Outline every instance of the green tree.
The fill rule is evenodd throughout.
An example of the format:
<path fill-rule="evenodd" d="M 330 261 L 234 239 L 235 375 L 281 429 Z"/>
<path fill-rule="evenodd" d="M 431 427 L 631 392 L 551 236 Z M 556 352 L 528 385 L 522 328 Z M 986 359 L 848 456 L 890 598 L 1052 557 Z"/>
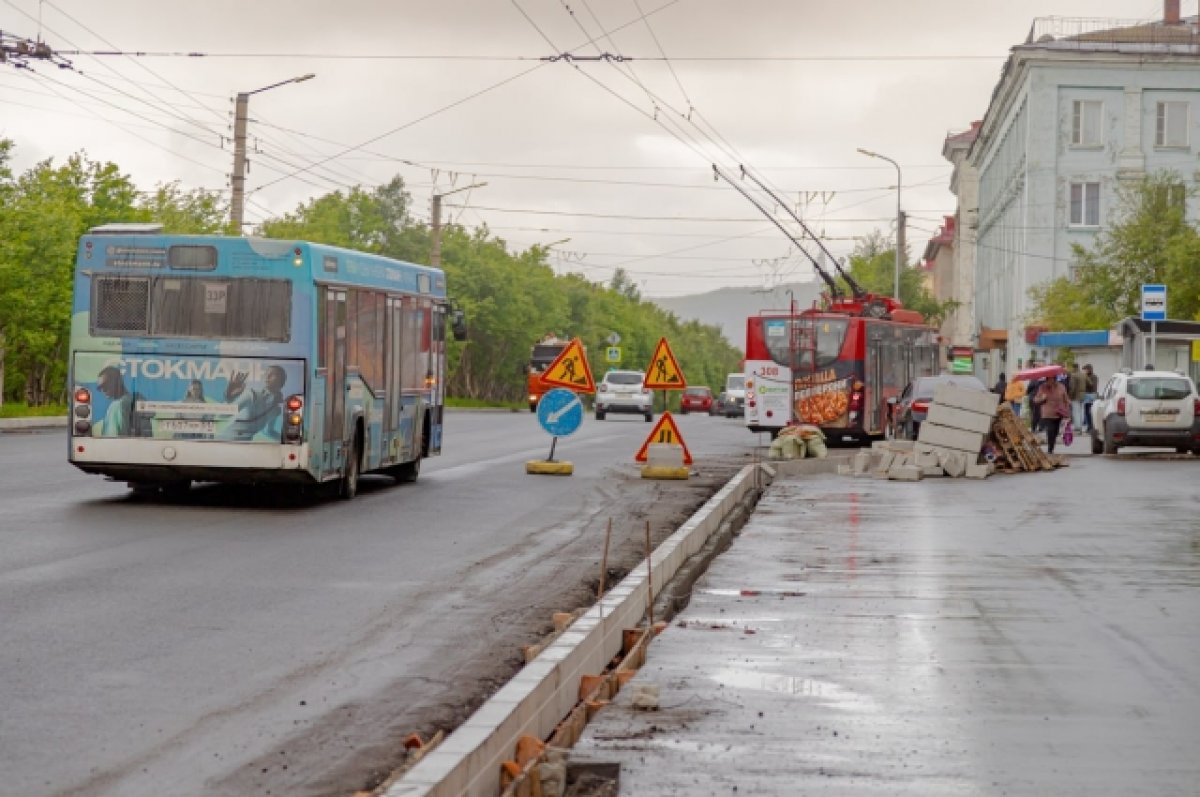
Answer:
<path fill-rule="evenodd" d="M 846 269 L 852 278 L 868 292 L 891 296 L 895 286 L 895 243 L 877 229 L 857 241 Z M 957 301 L 939 302 L 927 288 L 923 270 L 907 266 L 908 257 L 906 252 L 901 262 L 900 283 L 900 299 L 905 308 L 920 312 L 932 326 L 940 325 L 947 313 L 959 305 Z M 848 296 L 851 292 L 845 281 L 838 276 L 838 281 Z"/>
<path fill-rule="evenodd" d="M 5 173 L 0 210 L 0 339 L 4 341 L 5 382 L 0 391 L 10 396 L 21 396 L 33 405 L 65 400 L 66 365 L 71 309 L 74 256 L 79 238 L 90 227 L 113 221 L 146 220 L 145 212 L 137 208 L 138 190 L 115 164 L 89 161 L 84 153 L 78 153 L 56 168 L 50 159 L 37 164 L 15 180 Z"/>
<path fill-rule="evenodd" d="M 160 184 L 153 193 L 139 202 L 139 209 L 151 220 L 162 224 L 166 234 L 229 234 L 232 230 L 229 203 L 222 192 L 210 191 L 202 188 L 186 190 L 177 181 L 165 184 Z"/>
<path fill-rule="evenodd" d="M 1200 231 L 1187 218 L 1186 208 L 1189 192 L 1180 176 L 1165 171 L 1117 188 L 1118 203 L 1111 226 L 1099 233 L 1090 249 L 1074 244 L 1072 275 L 1050 280 L 1030 288 L 1031 308 L 1025 320 L 1056 330 L 1108 328 L 1124 317 L 1140 315 L 1141 284 L 1148 283 L 1168 284 L 1168 317 L 1200 320 L 1200 273 L 1195 266 L 1200 258 Z"/>

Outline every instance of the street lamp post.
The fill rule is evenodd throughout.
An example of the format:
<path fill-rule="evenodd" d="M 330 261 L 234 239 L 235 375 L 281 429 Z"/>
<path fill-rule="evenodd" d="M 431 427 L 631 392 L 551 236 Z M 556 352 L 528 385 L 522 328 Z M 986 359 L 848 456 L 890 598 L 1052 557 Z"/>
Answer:
<path fill-rule="evenodd" d="M 901 195 L 902 175 L 900 165 L 894 160 L 881 154 L 862 148 L 857 148 L 858 152 L 867 156 L 884 160 L 890 163 L 897 169 L 897 200 L 896 223 L 897 223 L 893 297 L 898 301 L 900 300 L 900 282 L 902 253 L 905 241 L 903 213 L 901 209 Z"/>
<path fill-rule="evenodd" d="M 432 194 L 431 223 L 431 238 L 430 265 L 435 268 L 441 268 L 441 201 L 443 197 L 474 188 L 483 187 L 488 184 L 484 182 L 469 185 L 439 194 Z"/>
<path fill-rule="evenodd" d="M 236 99 L 234 133 L 234 151 L 233 172 L 231 178 L 231 222 L 237 234 L 241 234 L 244 217 L 245 197 L 246 147 L 246 132 L 248 117 L 248 102 L 251 95 L 263 92 L 283 85 L 305 81 L 313 78 L 316 74 L 311 73 L 295 77 L 248 92 L 239 92 Z"/>

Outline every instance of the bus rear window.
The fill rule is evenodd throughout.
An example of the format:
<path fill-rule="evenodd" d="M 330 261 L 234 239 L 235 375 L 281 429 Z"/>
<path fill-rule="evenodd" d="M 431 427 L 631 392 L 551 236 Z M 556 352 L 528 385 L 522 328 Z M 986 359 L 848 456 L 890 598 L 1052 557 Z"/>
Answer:
<path fill-rule="evenodd" d="M 119 277 L 107 276 L 97 278 L 94 284 L 93 308 L 91 317 L 93 333 L 120 335 L 133 334 L 145 334 L 149 327 L 149 301 L 150 279 L 145 277 Z"/>
<path fill-rule="evenodd" d="M 193 337 L 215 339 L 288 341 L 290 334 L 291 282 L 250 278 L 210 278 L 163 276 L 133 279 L 124 277 L 100 276 L 95 279 L 91 328 L 93 333 L 129 336 Z"/>

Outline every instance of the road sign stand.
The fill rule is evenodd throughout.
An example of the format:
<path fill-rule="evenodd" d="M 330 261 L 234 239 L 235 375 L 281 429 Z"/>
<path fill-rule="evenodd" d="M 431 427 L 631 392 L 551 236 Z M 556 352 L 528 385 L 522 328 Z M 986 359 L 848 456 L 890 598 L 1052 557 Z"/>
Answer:
<path fill-rule="evenodd" d="M 539 402 L 537 409 L 539 423 L 552 437 L 549 455 L 546 460 L 533 460 L 525 462 L 527 474 L 550 475 L 571 475 L 573 471 L 573 464 L 565 461 L 556 461 L 554 457 L 558 438 L 572 434 L 581 426 L 583 417 L 582 401 L 574 391 L 563 388 L 556 388 L 546 393 Z"/>

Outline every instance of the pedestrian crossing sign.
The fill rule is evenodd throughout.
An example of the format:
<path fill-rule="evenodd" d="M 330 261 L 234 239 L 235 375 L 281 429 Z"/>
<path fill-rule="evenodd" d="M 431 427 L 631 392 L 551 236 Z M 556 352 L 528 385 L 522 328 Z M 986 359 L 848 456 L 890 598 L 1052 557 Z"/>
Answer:
<path fill-rule="evenodd" d="M 551 386 L 567 388 L 579 393 L 595 393 L 595 384 L 580 338 L 574 338 L 552 363 L 540 377 L 541 382 Z"/>
<path fill-rule="evenodd" d="M 681 446 L 683 453 L 683 461 L 685 465 L 693 465 L 693 459 L 687 446 L 673 418 L 669 412 L 664 412 L 635 456 L 635 462 L 647 462 L 649 446 L 653 443 L 661 443 Z"/>
<path fill-rule="evenodd" d="M 653 355 L 642 386 L 649 389 L 681 390 L 687 387 L 685 378 L 673 354 L 665 337 L 660 339 Z"/>

